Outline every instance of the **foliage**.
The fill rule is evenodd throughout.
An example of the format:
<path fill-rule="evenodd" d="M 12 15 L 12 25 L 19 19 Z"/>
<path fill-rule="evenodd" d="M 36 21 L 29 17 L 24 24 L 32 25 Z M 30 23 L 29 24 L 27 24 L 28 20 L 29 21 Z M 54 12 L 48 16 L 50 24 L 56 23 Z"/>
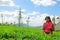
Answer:
<path fill-rule="evenodd" d="M 55 33 L 51 36 L 52 35 L 43 34 L 42 30 L 38 28 L 39 29 L 33 28 L 28 28 L 15 26 L 8 25 L 10 26 L 0 26 L 0 40 L 60 40 L 60 32 L 53 32 Z"/>

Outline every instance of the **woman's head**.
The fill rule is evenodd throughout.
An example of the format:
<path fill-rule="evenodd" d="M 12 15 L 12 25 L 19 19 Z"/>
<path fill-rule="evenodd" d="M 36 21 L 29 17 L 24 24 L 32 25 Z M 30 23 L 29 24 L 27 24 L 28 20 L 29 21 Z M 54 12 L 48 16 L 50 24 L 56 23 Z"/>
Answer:
<path fill-rule="evenodd" d="M 45 17 L 46 22 L 51 22 L 51 18 L 48 16 Z"/>

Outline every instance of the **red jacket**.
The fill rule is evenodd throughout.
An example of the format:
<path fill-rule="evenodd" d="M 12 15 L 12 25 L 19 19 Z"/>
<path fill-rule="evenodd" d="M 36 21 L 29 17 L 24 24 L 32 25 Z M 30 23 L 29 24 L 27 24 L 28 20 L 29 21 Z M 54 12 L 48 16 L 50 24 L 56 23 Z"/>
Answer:
<path fill-rule="evenodd" d="M 43 26 L 43 32 L 50 32 L 54 30 L 54 27 L 52 22 L 47 22 L 49 23 L 44 23 Z"/>

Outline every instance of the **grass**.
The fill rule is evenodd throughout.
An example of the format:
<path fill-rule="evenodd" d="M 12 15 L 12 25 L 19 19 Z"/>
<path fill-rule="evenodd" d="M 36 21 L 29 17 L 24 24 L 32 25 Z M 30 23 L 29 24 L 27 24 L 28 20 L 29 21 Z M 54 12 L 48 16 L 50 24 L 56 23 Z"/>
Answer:
<path fill-rule="evenodd" d="M 53 33 L 52 38 L 50 35 L 44 34 L 43 33 L 41 29 L 31 28 L 20 27 L 14 26 L 0 26 L 0 40 L 60 40 L 60 32 L 55 32 L 54 30 L 54 35 Z"/>

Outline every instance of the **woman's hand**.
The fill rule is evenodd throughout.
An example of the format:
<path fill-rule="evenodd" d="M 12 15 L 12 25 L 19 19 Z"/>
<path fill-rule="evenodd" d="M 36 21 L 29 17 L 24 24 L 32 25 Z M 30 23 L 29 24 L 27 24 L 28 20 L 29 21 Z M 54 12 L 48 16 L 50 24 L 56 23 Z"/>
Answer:
<path fill-rule="evenodd" d="M 52 30 L 52 28 L 50 27 L 47 29 Z"/>

